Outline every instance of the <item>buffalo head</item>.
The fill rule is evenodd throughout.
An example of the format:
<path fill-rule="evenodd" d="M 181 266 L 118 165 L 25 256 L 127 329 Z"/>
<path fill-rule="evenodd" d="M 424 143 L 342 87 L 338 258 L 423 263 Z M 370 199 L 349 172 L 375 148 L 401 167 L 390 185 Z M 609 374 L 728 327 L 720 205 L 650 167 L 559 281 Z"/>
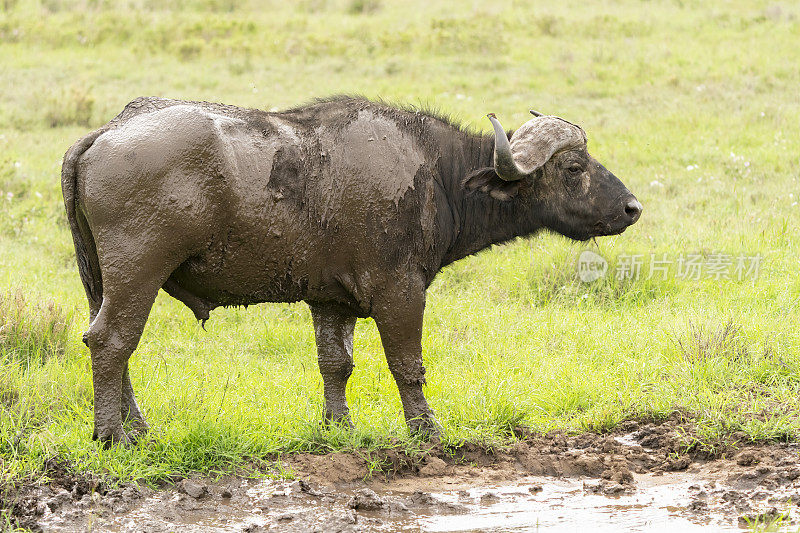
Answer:
<path fill-rule="evenodd" d="M 581 128 L 558 117 L 544 115 L 531 111 L 536 116 L 514 132 L 510 139 L 493 113 L 488 115 L 495 132 L 494 174 L 501 179 L 493 178 L 495 183 L 485 185 L 484 189 L 497 199 L 528 203 L 543 226 L 575 240 L 585 240 L 598 236 L 619 234 L 639 219 L 642 209 L 641 204 L 619 179 L 588 154 L 586 134 Z"/>

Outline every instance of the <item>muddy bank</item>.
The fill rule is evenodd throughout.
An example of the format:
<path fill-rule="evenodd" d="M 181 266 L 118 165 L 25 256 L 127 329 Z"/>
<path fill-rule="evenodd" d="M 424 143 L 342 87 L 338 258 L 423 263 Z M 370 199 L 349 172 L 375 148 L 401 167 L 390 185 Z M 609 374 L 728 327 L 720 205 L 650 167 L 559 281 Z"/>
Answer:
<path fill-rule="evenodd" d="M 490 531 L 500 526 L 522 530 L 545 526 L 555 530 L 590 522 L 600 530 L 636 529 L 661 522 L 686 529 L 714 526 L 715 530 L 736 530 L 750 523 L 781 519 L 788 527 L 798 514 L 800 498 L 800 447 L 794 444 L 744 445 L 721 451 L 718 458 L 680 447 L 677 423 L 637 424 L 631 421 L 609 435 L 526 435 L 512 446 L 491 450 L 473 444 L 450 450 L 437 445 L 412 456 L 395 449 L 323 455 L 298 454 L 282 458 L 283 468 L 295 473 L 295 480 L 252 480 L 230 477 L 212 483 L 202 478 L 182 480 L 158 491 L 133 485 L 111 490 L 96 478 L 71 474 L 67 465 L 56 461 L 47 466 L 51 484 L 6 490 L 2 502 L 20 526 L 47 531 L 265 531 L 271 529 L 283 531 Z"/>

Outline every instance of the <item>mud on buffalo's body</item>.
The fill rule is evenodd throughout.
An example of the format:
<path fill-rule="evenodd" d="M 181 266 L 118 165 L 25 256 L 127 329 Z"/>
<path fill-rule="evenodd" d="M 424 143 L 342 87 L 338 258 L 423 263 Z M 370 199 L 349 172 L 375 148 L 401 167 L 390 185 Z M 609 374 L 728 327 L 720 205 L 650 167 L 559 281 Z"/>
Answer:
<path fill-rule="evenodd" d="M 216 306 L 305 300 L 311 307 L 325 392 L 325 417 L 349 423 L 344 387 L 352 369 L 352 337 L 355 317 L 374 317 L 412 430 L 436 431 L 435 421 L 422 393 L 421 331 L 426 289 L 441 267 L 488 246 L 547 228 L 577 239 L 620 232 L 637 220 L 641 207 L 620 181 L 587 155 L 583 130 L 556 117 L 536 117 L 508 138 L 492 115 L 495 137 L 468 132 L 435 115 L 344 96 L 275 114 L 216 104 L 149 98 L 135 99 L 110 123 L 80 140 L 66 153 L 62 170 L 62 188 L 75 243 L 79 269 L 90 304 L 91 325 L 84 338 L 91 349 L 95 395 L 95 436 L 106 441 L 125 441 L 148 428 L 131 389 L 127 366 L 159 288 L 185 303 L 203 321 Z"/>

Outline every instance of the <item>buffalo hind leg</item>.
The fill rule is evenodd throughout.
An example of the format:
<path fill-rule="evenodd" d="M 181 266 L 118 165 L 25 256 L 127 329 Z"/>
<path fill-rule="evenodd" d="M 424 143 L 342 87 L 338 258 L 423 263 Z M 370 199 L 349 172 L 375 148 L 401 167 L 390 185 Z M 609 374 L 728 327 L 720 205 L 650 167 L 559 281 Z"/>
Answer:
<path fill-rule="evenodd" d="M 134 272 L 112 268 L 104 268 L 104 288 L 103 301 L 98 314 L 85 335 L 91 353 L 94 395 L 94 439 L 101 441 L 107 446 L 113 443 L 128 444 L 132 441 L 123 428 L 123 419 L 127 417 L 136 431 L 140 432 L 147 426 L 136 403 L 127 370 L 129 358 L 137 346 L 158 291 L 169 274 L 170 269 L 154 267 L 152 257 L 136 259 L 134 254 L 122 254 L 128 261 L 117 263 L 126 267 L 137 265 L 149 265 L 150 269 Z"/>
<path fill-rule="evenodd" d="M 425 289 L 421 282 L 385 294 L 378 305 L 373 307 L 373 316 L 379 331 L 388 365 L 397 385 L 402 403 L 407 424 L 412 434 L 428 438 L 437 438 L 441 429 L 424 395 L 422 387 L 425 383 L 425 369 L 423 365 L 421 341 L 424 309 L 425 305 Z"/>
<path fill-rule="evenodd" d="M 128 436 L 134 439 L 139 436 L 146 434 L 149 428 L 145 418 L 140 409 L 136 400 L 130 378 L 129 369 L 127 362 L 123 373 L 121 395 L 121 417 L 123 424 L 127 424 L 131 427 L 132 433 Z M 90 313 L 90 322 L 92 322 L 99 312 L 99 308 Z M 88 346 L 88 331 L 83 334 L 83 342 Z"/>
<path fill-rule="evenodd" d="M 123 373 L 121 395 L 121 416 L 123 425 L 128 425 L 131 429 L 128 435 L 131 439 L 135 440 L 139 437 L 147 433 L 149 427 L 137 403 L 130 379 L 129 370 L 129 365 L 125 364 L 125 369 Z"/>
<path fill-rule="evenodd" d="M 323 380 L 325 409 L 324 418 L 325 423 L 338 423 L 348 427 L 352 427 L 346 397 L 346 385 L 353 369 L 353 335 L 356 318 L 340 312 L 328 306 L 310 305 L 314 325 L 319 365 Z"/>

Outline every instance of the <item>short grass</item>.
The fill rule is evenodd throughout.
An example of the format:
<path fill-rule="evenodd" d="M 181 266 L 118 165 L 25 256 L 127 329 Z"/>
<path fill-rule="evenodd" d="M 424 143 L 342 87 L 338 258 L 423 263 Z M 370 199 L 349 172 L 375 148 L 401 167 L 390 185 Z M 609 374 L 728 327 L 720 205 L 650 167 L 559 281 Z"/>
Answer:
<path fill-rule="evenodd" d="M 87 309 L 77 271 L 59 187 L 60 156 L 81 134 L 111 118 L 130 100 L 141 94 L 216 101 L 251 107 L 280 108 L 332 93 L 353 93 L 439 107 L 477 128 L 488 127 L 484 114 L 495 111 L 508 128 L 521 124 L 531 107 L 582 124 L 590 136 L 590 150 L 632 189 L 645 206 L 643 219 L 623 235 L 588 245 L 547 234 L 488 250 L 445 269 L 431 286 L 423 340 L 429 380 L 426 393 L 444 426 L 446 443 L 508 441 L 519 424 L 541 430 L 601 431 L 632 417 L 666 417 L 678 412 L 696 424 L 687 441 L 714 448 L 734 434 L 752 439 L 793 440 L 800 438 L 800 248 L 800 109 L 797 96 L 800 85 L 800 9 L 790 3 L 621 0 L 599 8 L 574 0 L 551 3 L 354 0 L 306 0 L 299 2 L 235 2 L 227 0 L 6 0 L 0 4 L 0 470 L 0 483 L 38 475 L 44 460 L 58 454 L 82 471 L 93 470 L 117 479 L 158 481 L 177 473 L 222 471 L 274 453 L 411 445 L 373 321 L 359 320 L 355 336 L 356 368 L 348 388 L 356 431 L 321 429 L 322 395 L 309 312 L 305 304 L 215 310 L 204 332 L 180 303 L 160 294 L 132 364 L 133 382 L 153 429 L 150 442 L 137 448 L 104 450 L 91 441 L 92 399 L 89 354 L 79 339 L 87 324 Z M 761 258 L 759 276 L 728 279 L 679 277 L 677 259 L 697 254 L 706 265 L 715 252 Z M 608 277 L 590 284 L 579 281 L 575 261 L 588 246 L 612 261 Z M 639 279 L 617 279 L 617 264 L 640 253 L 644 264 Z M 670 272 L 650 277 L 651 255 L 673 261 Z"/>

